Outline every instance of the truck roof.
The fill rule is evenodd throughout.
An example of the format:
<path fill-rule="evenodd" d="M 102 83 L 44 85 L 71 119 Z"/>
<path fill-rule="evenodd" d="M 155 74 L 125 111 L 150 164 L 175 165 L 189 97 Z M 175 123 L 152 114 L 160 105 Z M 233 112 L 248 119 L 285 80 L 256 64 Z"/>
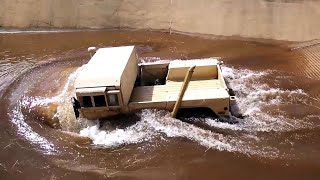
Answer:
<path fill-rule="evenodd" d="M 76 81 L 76 88 L 86 88 L 99 87 L 116 86 L 120 86 L 121 77 L 128 62 L 134 50 L 134 46 L 122 46 L 120 47 L 101 48 L 97 50 L 97 51 L 91 59 L 85 66 L 79 75 Z"/>

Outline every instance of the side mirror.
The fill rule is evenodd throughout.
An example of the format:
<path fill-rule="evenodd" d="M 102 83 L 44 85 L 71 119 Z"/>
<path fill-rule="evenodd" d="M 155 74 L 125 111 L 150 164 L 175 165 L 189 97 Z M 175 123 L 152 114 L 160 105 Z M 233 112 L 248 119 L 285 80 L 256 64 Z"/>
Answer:
<path fill-rule="evenodd" d="M 91 58 L 97 50 L 97 48 L 95 47 L 89 47 L 88 50 L 89 53 L 90 51 Z"/>

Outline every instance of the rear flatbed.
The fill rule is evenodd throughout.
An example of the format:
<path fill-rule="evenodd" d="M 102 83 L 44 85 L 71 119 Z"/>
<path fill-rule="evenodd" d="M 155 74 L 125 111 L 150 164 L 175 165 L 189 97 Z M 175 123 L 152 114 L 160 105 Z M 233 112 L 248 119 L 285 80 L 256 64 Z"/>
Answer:
<path fill-rule="evenodd" d="M 177 99 L 183 82 L 175 82 L 171 81 L 173 82 L 168 82 L 164 85 L 146 86 L 134 87 L 132 95 L 129 104 L 129 109 L 132 110 L 138 109 L 151 108 L 164 109 L 170 111 L 173 109 L 173 106 Z M 227 91 L 223 88 L 224 86 L 219 79 L 212 79 L 210 80 L 200 80 L 190 81 L 188 88 L 184 94 L 182 103 L 181 108 L 203 107 L 203 106 L 207 107 L 208 105 L 213 103 L 215 104 L 223 102 L 229 103 L 229 95 Z M 219 109 L 219 112 L 224 111 L 224 107 Z"/>

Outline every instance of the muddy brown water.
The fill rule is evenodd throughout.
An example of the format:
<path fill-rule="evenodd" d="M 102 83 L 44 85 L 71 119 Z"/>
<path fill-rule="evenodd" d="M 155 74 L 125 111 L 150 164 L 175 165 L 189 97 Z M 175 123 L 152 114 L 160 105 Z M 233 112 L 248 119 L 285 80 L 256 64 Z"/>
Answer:
<path fill-rule="evenodd" d="M 90 32 L 73 32 L 0 34 L 0 93 L 1 97 L 0 118 L 0 179 L 161 179 L 320 179 L 320 78 L 304 76 L 311 63 L 306 64 L 304 56 L 295 51 L 291 51 L 286 42 L 257 42 L 250 40 L 237 40 L 218 38 L 205 38 L 157 32 L 113 32 L 94 31 Z M 88 46 L 101 46 L 138 45 L 138 53 L 141 60 L 165 60 L 219 57 L 224 61 L 223 69 L 227 82 L 237 95 L 239 107 L 247 117 L 243 119 L 235 119 L 238 123 L 222 122 L 212 117 L 193 117 L 185 121 L 170 118 L 167 111 L 144 110 L 135 114 L 108 122 L 89 122 L 84 119 L 74 120 L 70 108 L 69 98 L 73 96 L 73 83 L 82 66 L 90 59 L 86 50 Z M 319 66 L 313 57 L 314 66 Z"/>

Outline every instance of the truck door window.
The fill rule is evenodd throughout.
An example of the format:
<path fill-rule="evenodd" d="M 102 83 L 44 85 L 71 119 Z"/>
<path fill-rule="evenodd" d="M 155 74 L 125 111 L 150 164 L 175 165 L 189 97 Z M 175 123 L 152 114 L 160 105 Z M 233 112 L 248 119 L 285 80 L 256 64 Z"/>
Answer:
<path fill-rule="evenodd" d="M 116 94 L 109 94 L 108 97 L 108 105 L 111 106 L 119 106 L 119 104 L 118 95 Z"/>
<path fill-rule="evenodd" d="M 90 96 L 83 96 L 82 99 L 83 107 L 93 107 L 92 103 L 91 98 Z"/>
<path fill-rule="evenodd" d="M 104 95 L 100 95 L 98 96 L 94 96 L 95 107 L 102 107 L 106 106 L 105 96 Z"/>

